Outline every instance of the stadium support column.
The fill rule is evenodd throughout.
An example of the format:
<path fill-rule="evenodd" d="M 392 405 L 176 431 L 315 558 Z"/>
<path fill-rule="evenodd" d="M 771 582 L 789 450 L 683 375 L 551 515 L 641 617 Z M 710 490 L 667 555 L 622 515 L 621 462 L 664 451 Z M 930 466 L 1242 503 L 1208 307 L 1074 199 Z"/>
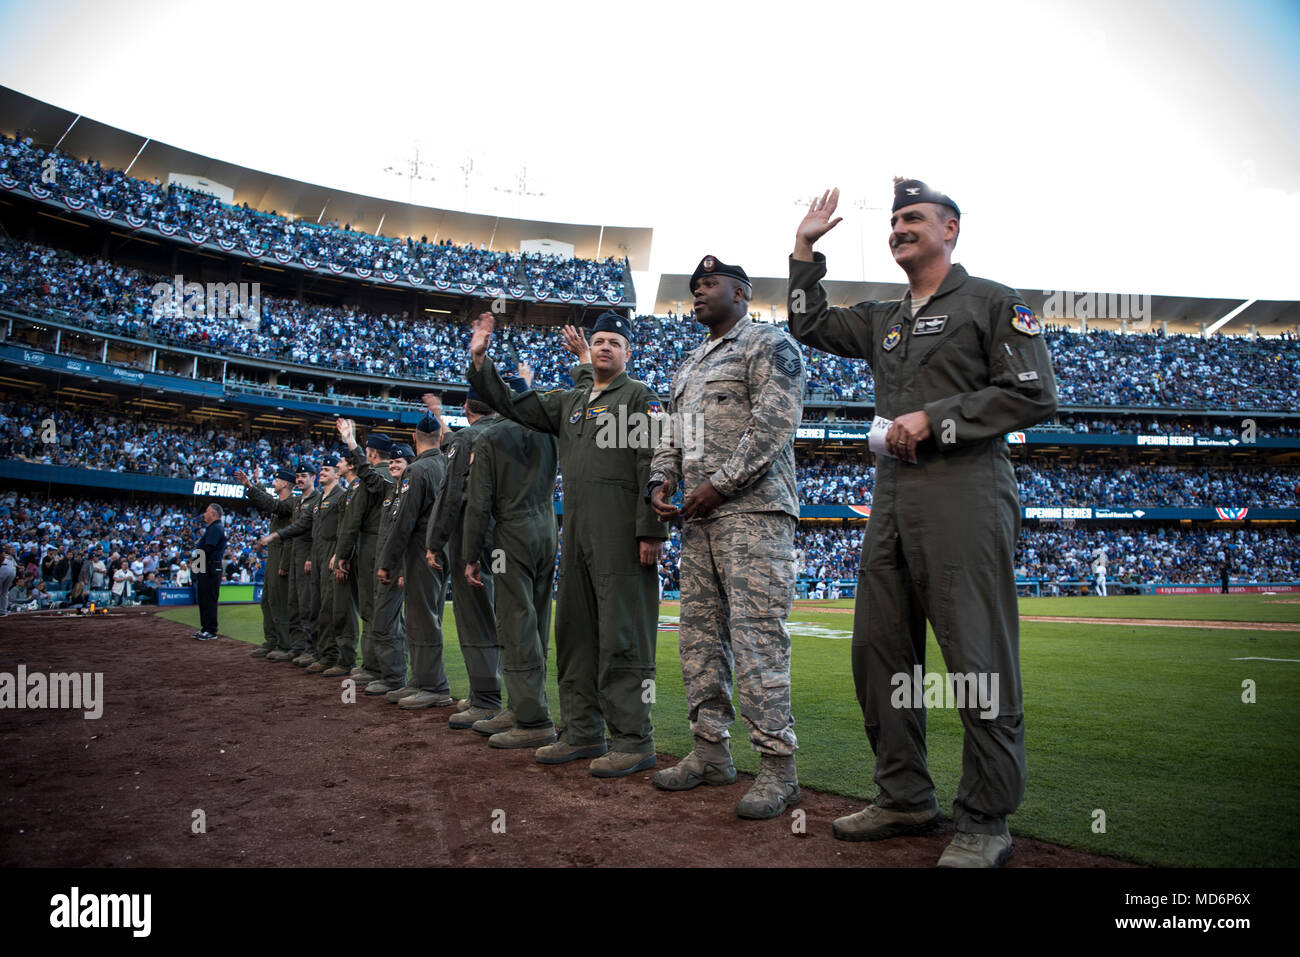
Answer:
<path fill-rule="evenodd" d="M 190 377 L 194 379 L 198 378 L 197 374 L 198 370 L 199 357 L 196 354 L 193 359 L 192 368 Z"/>
<path fill-rule="evenodd" d="M 157 371 L 157 363 L 158 351 L 156 348 L 151 350 L 150 354 L 149 371 L 152 373 Z"/>
<path fill-rule="evenodd" d="M 61 342 L 61 329 L 55 329 L 55 337 L 53 349 L 54 353 L 58 354 L 60 352 Z"/>
<path fill-rule="evenodd" d="M 101 362 L 107 364 L 108 362 L 108 341 L 106 338 L 103 342 L 101 350 Z"/>

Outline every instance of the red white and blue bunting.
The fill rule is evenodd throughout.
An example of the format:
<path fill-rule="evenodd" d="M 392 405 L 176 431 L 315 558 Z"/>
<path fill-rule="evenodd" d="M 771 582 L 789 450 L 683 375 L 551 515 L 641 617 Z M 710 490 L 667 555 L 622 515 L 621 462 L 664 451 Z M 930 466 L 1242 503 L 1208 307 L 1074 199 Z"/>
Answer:
<path fill-rule="evenodd" d="M 294 259 L 293 254 L 280 251 L 279 249 L 274 252 L 274 257 L 279 263 L 286 264 L 290 262 Z"/>
<path fill-rule="evenodd" d="M 210 233 L 190 230 L 187 233 L 189 239 L 195 246 L 200 246 L 206 243 L 210 237 Z"/>
<path fill-rule="evenodd" d="M 77 211 L 81 210 L 88 204 L 85 200 L 64 195 L 60 198 L 68 208 Z"/>
<path fill-rule="evenodd" d="M 315 271 L 319 266 L 319 261 L 307 255 L 302 255 L 301 260 L 306 267 Z"/>
<path fill-rule="evenodd" d="M 52 195 L 52 191 L 45 188 L 36 183 L 31 183 L 28 188 L 29 193 L 39 199 L 49 199 Z"/>
<path fill-rule="evenodd" d="M 164 235 L 169 236 L 173 236 L 179 231 L 179 227 L 171 224 L 159 222 L 155 224 L 158 231 Z"/>
<path fill-rule="evenodd" d="M 114 218 L 115 212 L 111 209 L 96 206 L 93 207 L 96 215 L 103 220 L 111 220 Z"/>
<path fill-rule="evenodd" d="M 12 190 L 18 187 L 18 181 L 14 179 L 6 174 L 0 174 L 0 186 L 7 190 Z"/>
<path fill-rule="evenodd" d="M 138 230 L 142 228 L 146 225 L 146 220 L 128 213 L 124 214 L 124 218 L 128 225 L 134 230 Z"/>

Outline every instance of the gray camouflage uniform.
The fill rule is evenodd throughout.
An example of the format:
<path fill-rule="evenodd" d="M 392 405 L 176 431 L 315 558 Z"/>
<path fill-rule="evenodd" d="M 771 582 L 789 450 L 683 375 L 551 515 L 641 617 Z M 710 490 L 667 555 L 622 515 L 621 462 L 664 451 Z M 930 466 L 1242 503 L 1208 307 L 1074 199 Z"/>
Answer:
<path fill-rule="evenodd" d="M 790 757 L 797 749 L 790 704 L 790 641 L 785 622 L 793 602 L 795 577 L 794 532 L 799 515 L 793 441 L 801 417 L 805 375 L 799 347 L 780 329 L 745 317 L 717 342 L 708 340 L 689 355 L 673 380 L 668 422 L 653 460 L 651 482 L 664 480 L 666 493 L 683 481 L 687 493 L 708 478 L 725 501 L 705 517 L 685 523 L 680 570 L 682 599 L 679 647 L 692 731 L 696 736 L 717 743 L 725 742 L 735 715 L 730 692 L 734 668 L 741 714 L 749 728 L 750 744 L 761 753 Z"/>

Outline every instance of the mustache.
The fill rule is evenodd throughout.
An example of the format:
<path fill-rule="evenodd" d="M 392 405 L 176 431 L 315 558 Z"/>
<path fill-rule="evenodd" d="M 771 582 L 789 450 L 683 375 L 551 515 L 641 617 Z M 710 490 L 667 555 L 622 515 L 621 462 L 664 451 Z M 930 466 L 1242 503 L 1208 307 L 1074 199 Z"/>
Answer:
<path fill-rule="evenodd" d="M 904 244 L 917 242 L 914 234 L 907 234 L 901 237 L 895 236 L 891 236 L 890 241 L 890 248 L 895 249 Z"/>

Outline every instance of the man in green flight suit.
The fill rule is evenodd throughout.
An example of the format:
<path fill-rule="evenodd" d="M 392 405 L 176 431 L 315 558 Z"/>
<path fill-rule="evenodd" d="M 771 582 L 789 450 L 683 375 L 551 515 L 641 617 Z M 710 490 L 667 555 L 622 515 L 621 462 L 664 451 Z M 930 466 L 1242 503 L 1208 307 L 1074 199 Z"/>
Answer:
<path fill-rule="evenodd" d="M 443 449 L 448 466 L 433 518 L 429 523 L 426 542 L 426 559 L 434 570 L 450 576 L 457 635 L 466 666 L 469 685 L 468 708 L 450 716 L 448 723 L 451 729 L 468 729 L 478 722 L 499 721 L 502 730 L 512 727 L 512 715 L 502 710 L 501 681 L 501 649 L 498 642 L 494 605 L 494 583 L 491 571 L 491 529 L 485 537 L 482 551 L 463 561 L 461 547 L 466 484 L 475 450 L 484 431 L 501 420 L 471 389 L 466 397 L 465 410 L 468 426 L 452 433 Z M 484 565 L 480 587 L 473 587 L 460 572 L 470 560 Z M 450 562 L 446 568 L 440 567 L 440 555 L 445 551 Z"/>
<path fill-rule="evenodd" d="M 876 764 L 874 780 L 881 790 L 866 810 L 835 820 L 832 833 L 843 840 L 873 840 L 932 829 L 941 819 L 925 757 L 925 712 L 918 686 L 905 696 L 924 664 L 928 617 L 951 674 L 965 686 L 993 691 L 959 709 L 964 728 L 963 772 L 954 804 L 956 835 L 939 860 L 940 867 L 996 867 L 1010 857 L 1012 844 L 1006 820 L 1023 799 L 1026 771 L 1017 607 L 1013 560 L 1020 515 L 1017 487 L 1004 436 L 1049 418 L 1058 407 L 1055 380 L 1039 322 L 1014 289 L 968 275 L 951 257 L 960 229 L 960 210 L 951 198 L 916 180 L 896 180 L 889 243 L 895 260 L 908 276 L 909 292 L 900 300 L 831 308 L 820 281 L 826 272 L 825 257 L 811 247 L 836 224 L 837 189 L 814 200 L 797 231 L 790 267 L 788 316 L 791 336 L 817 349 L 870 362 L 876 390 L 877 475 L 861 556 L 851 653 L 855 685 Z"/>
<path fill-rule="evenodd" d="M 494 326 L 493 315 L 484 312 L 474 324 L 468 381 L 491 407 L 529 428 L 557 436 L 564 484 L 564 509 L 561 567 L 556 612 L 557 671 L 564 731 L 559 742 L 538 749 L 539 763 L 556 764 L 592 756 L 590 771 L 596 777 L 621 777 L 656 766 L 650 708 L 653 699 L 658 608 L 658 564 L 667 530 L 642 496 L 653 454 L 652 419 L 662 414 L 662 406 L 650 386 L 625 374 L 633 335 L 628 318 L 608 310 L 594 324 L 589 355 L 581 355 L 573 390 L 514 395 L 486 356 Z M 611 730 L 613 748 L 606 754 L 605 725 Z"/>
<path fill-rule="evenodd" d="M 345 675 L 350 671 L 351 662 L 340 672 L 339 665 L 341 649 L 334 630 L 334 583 L 329 564 L 335 549 L 339 519 L 343 509 L 344 489 L 339 480 L 338 457 L 326 455 L 317 471 L 320 482 L 319 497 L 308 511 L 303 509 L 289 526 L 267 537 L 272 540 L 277 537 L 286 540 L 311 534 L 311 559 L 305 563 L 305 570 L 314 580 L 318 604 L 314 625 L 317 659 L 304 669 L 311 674 L 326 674 L 330 677 Z"/>
<path fill-rule="evenodd" d="M 289 593 L 288 610 L 290 633 L 292 642 L 291 653 L 297 652 L 290 662 L 302 668 L 315 663 L 317 654 L 315 621 L 319 608 L 319 598 L 313 577 L 308 570 L 311 554 L 310 515 L 321 494 L 314 484 L 315 466 L 310 461 L 300 460 L 295 470 L 295 485 L 301 493 L 294 503 L 291 522 L 280 529 L 274 529 L 258 541 L 264 548 L 280 537 L 278 532 L 298 524 L 303 515 L 307 515 L 304 533 L 294 537 L 286 548 L 289 552 Z"/>
<path fill-rule="evenodd" d="M 372 489 L 359 478 L 357 462 L 348 457 L 343 462 L 351 473 L 344 515 L 340 528 L 333 565 L 336 576 L 341 572 L 352 591 L 352 598 L 362 621 L 361 650 L 361 665 L 353 669 L 350 677 L 360 684 L 379 680 L 379 665 L 375 653 L 372 630 L 376 568 L 375 561 L 382 502 L 381 489 Z M 372 432 L 366 437 L 366 462 L 374 469 L 385 474 L 392 441 L 384 433 Z"/>
<path fill-rule="evenodd" d="M 557 544 L 554 496 L 557 462 L 556 439 L 552 436 L 494 416 L 492 424 L 481 432 L 473 447 L 474 462 L 469 470 L 461 554 L 475 558 L 452 567 L 454 575 L 481 593 L 488 578 L 485 565 L 499 561 L 494 600 L 496 636 L 502 649 L 503 672 L 510 702 L 510 723 L 482 720 L 471 726 L 476 732 L 490 734 L 489 745 L 498 748 L 540 748 L 556 740 L 546 696 L 545 681 L 551 617 L 551 593 Z M 520 395 L 529 386 L 523 377 L 514 377 L 509 384 Z"/>
<path fill-rule="evenodd" d="M 406 628 L 411 670 L 409 686 L 415 690 L 398 701 L 399 707 L 408 710 L 454 705 L 444 664 L 442 622 L 446 591 L 445 572 L 430 567 L 426 560 L 426 545 L 429 520 L 446 471 L 446 460 L 438 445 L 442 427 L 436 416 L 428 414 L 421 419 L 413 433 L 416 459 L 403 473 L 398 488 L 399 501 L 391 530 L 380 551 L 377 561 L 377 578 L 386 585 L 404 575 L 406 596 Z M 448 568 L 445 553 L 439 557 L 442 569 Z"/>
<path fill-rule="evenodd" d="M 404 610 L 405 582 L 404 573 L 379 581 L 376 569 L 371 627 L 377 678 L 364 687 L 367 695 L 382 695 L 395 703 L 420 690 L 407 685 L 407 647 Z M 380 516 L 376 542 L 376 557 L 384 552 L 400 506 L 397 484 L 415 454 L 411 447 L 383 438 L 389 447 L 380 453 L 375 433 L 368 437 L 365 450 L 358 446 L 355 437 L 355 424 L 351 419 L 338 418 L 336 425 L 349 452 L 359 480 L 380 503 Z M 382 468 L 382 456 L 388 456 L 387 468 Z"/>
<path fill-rule="evenodd" d="M 264 645 L 252 653 L 254 657 L 263 657 L 271 661 L 287 661 L 292 659 L 289 612 L 289 572 L 292 547 L 277 540 L 268 545 L 261 605 L 264 625 Z M 249 501 L 257 508 L 271 515 L 269 531 L 274 532 L 290 524 L 294 510 L 292 491 L 296 474 L 290 469 L 282 467 L 277 470 L 273 483 L 275 496 L 256 486 L 242 470 L 235 473 L 235 480 L 246 488 Z"/>

